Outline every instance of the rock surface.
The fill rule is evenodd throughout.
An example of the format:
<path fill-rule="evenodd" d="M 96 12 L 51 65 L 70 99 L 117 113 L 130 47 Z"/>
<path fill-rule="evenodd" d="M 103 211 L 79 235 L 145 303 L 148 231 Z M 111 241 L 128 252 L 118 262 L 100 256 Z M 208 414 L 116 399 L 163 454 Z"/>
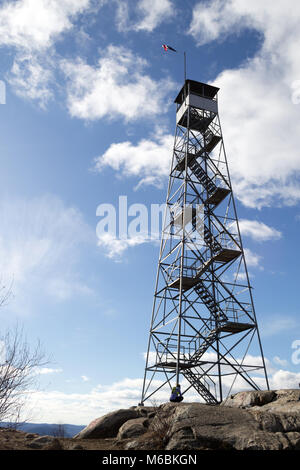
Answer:
<path fill-rule="evenodd" d="M 74 437 L 75 438 L 83 439 L 98 438 L 103 438 L 116 437 L 120 428 L 123 424 L 129 420 L 134 419 L 139 417 L 139 412 L 135 409 L 121 409 L 110 413 L 102 417 L 93 420 L 90 424 Z"/>
<path fill-rule="evenodd" d="M 248 391 L 240 392 L 230 396 L 219 405 L 213 406 L 200 403 L 166 403 L 158 407 L 133 407 L 128 410 L 118 410 L 94 421 L 77 436 L 82 438 L 117 437 L 118 442 L 123 442 L 123 449 L 160 449 L 171 450 L 210 449 L 247 450 L 277 450 L 300 449 L 300 390 L 289 390 Z"/>
<path fill-rule="evenodd" d="M 250 391 L 240 392 L 229 397 L 220 405 L 214 406 L 198 403 L 167 403 L 157 407 L 133 407 L 128 410 L 118 410 L 95 420 L 76 436 L 85 439 L 117 437 L 116 441 L 122 444 L 124 449 L 138 450 L 143 449 L 185 450 L 200 449 L 251 450 L 279 450 L 300 449 L 300 390 L 277 390 L 273 391 Z"/>
<path fill-rule="evenodd" d="M 300 432 L 300 390 L 288 390 L 280 390 L 269 392 L 241 392 L 224 401 L 225 406 L 249 409 L 249 411 L 259 424 L 262 430 L 270 432 L 282 432 L 286 433 L 293 432 Z"/>
<path fill-rule="evenodd" d="M 243 392 L 240 392 L 234 395 L 229 396 L 225 401 L 224 399 L 223 405 L 231 407 L 235 407 L 242 408 L 257 406 L 262 406 L 270 402 L 275 399 L 276 395 L 275 391 L 252 391 L 248 392 L 247 391 Z"/>
<path fill-rule="evenodd" d="M 40 436 L 35 438 L 28 443 L 28 447 L 35 449 L 40 449 L 47 445 L 47 446 L 54 443 L 53 442 L 56 440 L 53 436 L 49 436 L 45 435 L 47 436 Z"/>
<path fill-rule="evenodd" d="M 149 420 L 146 418 L 142 417 L 140 418 L 132 419 L 124 423 L 119 430 L 117 437 L 119 439 L 123 439 L 135 437 L 139 436 L 145 433 L 147 430 L 149 424 Z"/>

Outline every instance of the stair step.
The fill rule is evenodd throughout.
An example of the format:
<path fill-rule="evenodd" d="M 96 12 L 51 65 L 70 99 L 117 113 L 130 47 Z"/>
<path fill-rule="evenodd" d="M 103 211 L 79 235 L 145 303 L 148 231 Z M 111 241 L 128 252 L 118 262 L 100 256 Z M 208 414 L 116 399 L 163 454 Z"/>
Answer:
<path fill-rule="evenodd" d="M 183 374 L 190 383 L 208 404 L 218 404 L 217 400 L 194 373 L 190 370 L 186 370 Z"/>
<path fill-rule="evenodd" d="M 205 200 L 205 204 L 212 204 L 215 206 L 216 206 L 222 202 L 230 192 L 230 190 L 226 188 L 218 187 L 216 187 L 215 191 Z"/>
<path fill-rule="evenodd" d="M 191 169 L 198 179 L 201 184 L 203 185 L 210 194 L 205 202 L 209 204 L 218 204 L 226 197 L 230 190 L 225 188 L 218 188 L 205 171 L 198 163 L 196 160 L 197 156 L 196 154 L 187 154 L 187 164 Z M 178 171 L 183 171 L 185 167 L 185 157 L 176 165 L 175 170 Z"/>
<path fill-rule="evenodd" d="M 204 148 L 204 151 L 209 153 L 210 152 L 212 151 L 221 140 L 221 137 L 219 136 L 213 135 L 213 136 L 206 144 Z"/>

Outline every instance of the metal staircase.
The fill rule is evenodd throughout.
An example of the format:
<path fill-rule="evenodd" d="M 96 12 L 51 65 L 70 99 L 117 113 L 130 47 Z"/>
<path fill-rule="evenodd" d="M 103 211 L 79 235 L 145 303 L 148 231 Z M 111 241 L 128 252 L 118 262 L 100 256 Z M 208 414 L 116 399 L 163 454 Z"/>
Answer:
<path fill-rule="evenodd" d="M 200 280 L 196 286 L 195 287 L 195 292 L 197 293 L 212 315 L 213 318 L 223 319 L 225 321 L 227 320 L 227 316 L 225 314 L 216 302 L 214 297 L 206 287 L 202 281 Z"/>
<path fill-rule="evenodd" d="M 202 152 L 205 152 L 210 153 L 216 146 L 220 141 L 222 136 L 216 135 L 208 128 L 204 133 L 204 140 L 205 144 L 202 150 Z"/>
<path fill-rule="evenodd" d="M 222 249 L 222 245 L 218 242 L 216 238 L 206 226 L 204 224 L 204 233 L 203 237 L 205 242 L 207 246 L 209 246 L 212 252 L 215 253 L 220 252 Z"/>
<path fill-rule="evenodd" d="M 191 162 L 189 166 L 193 173 L 197 178 L 199 181 L 207 191 L 208 193 L 212 194 L 216 191 L 217 187 L 213 181 L 207 174 L 205 171 L 197 161 L 195 157 Z"/>
<path fill-rule="evenodd" d="M 230 192 L 230 189 L 227 187 L 218 186 L 197 161 L 197 158 L 201 157 L 204 151 L 204 146 L 199 152 L 195 153 L 188 153 L 187 158 L 187 164 L 190 169 L 192 173 L 196 177 L 203 187 L 207 193 L 207 199 L 204 199 L 206 203 L 216 206 L 222 202 Z M 185 169 L 185 157 L 176 164 L 175 170 L 181 172 Z M 216 142 L 216 138 L 212 141 Z"/>
<path fill-rule="evenodd" d="M 205 401 L 207 403 L 213 405 L 217 405 L 218 401 L 213 394 L 209 391 L 208 387 L 204 385 L 201 381 L 200 374 L 195 374 L 191 369 L 187 369 L 182 372 L 184 376 L 193 387 Z"/>
<path fill-rule="evenodd" d="M 228 248 L 222 245 L 217 238 L 220 238 L 220 232 L 215 237 L 205 224 L 203 224 L 203 238 L 206 248 L 192 264 L 184 266 L 188 275 L 184 275 L 183 282 L 183 290 L 186 290 L 197 285 L 201 276 L 207 271 L 214 262 L 219 263 L 223 265 L 232 261 L 241 255 L 241 251 L 237 249 Z M 180 284 L 178 276 L 175 280 L 171 279 L 170 287 L 179 289 Z"/>
<path fill-rule="evenodd" d="M 203 339 L 203 341 L 201 345 L 196 351 L 196 352 L 191 355 L 189 361 L 190 359 L 191 363 L 195 363 L 195 361 L 199 361 L 199 360 L 207 350 L 216 340 L 218 336 L 218 330 L 214 329 L 215 330 L 210 330 L 207 336 L 205 336 L 205 337 L 201 335 Z"/>

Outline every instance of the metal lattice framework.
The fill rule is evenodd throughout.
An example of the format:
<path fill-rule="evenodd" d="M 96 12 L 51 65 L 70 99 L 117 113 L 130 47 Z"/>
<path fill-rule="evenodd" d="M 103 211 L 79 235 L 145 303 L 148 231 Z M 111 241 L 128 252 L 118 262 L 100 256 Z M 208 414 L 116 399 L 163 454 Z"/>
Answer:
<path fill-rule="evenodd" d="M 160 251 L 142 395 L 142 403 L 168 384 L 171 387 L 182 381 L 184 385 L 183 394 L 194 388 L 206 403 L 217 404 L 235 387 L 256 389 L 269 388 L 264 358 L 260 339 L 232 189 L 219 119 L 217 98 L 218 88 L 187 79 L 175 101 L 177 105 L 175 138 Z"/>

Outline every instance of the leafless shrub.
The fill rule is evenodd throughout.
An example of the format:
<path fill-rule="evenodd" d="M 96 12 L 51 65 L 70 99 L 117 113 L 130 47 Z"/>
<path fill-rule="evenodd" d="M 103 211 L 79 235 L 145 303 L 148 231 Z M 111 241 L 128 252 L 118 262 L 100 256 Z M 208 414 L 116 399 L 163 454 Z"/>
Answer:
<path fill-rule="evenodd" d="M 153 435 L 153 439 L 164 448 L 164 447 L 170 439 L 170 435 L 172 426 L 173 416 L 173 410 L 165 407 L 160 406 L 155 402 L 150 403 L 155 409 L 155 415 L 150 425 L 149 430 Z"/>
<path fill-rule="evenodd" d="M 2 277 L 0 277 L 0 307 L 7 305 L 8 301 L 12 296 L 12 290 L 13 280 L 11 281 L 9 285 L 8 285 L 4 282 Z"/>
<path fill-rule="evenodd" d="M 12 329 L 7 331 L 2 336 L 0 332 L 0 421 L 10 421 L 16 424 L 20 419 L 21 412 L 25 405 L 26 399 L 33 389 L 36 388 L 39 368 L 46 365 L 48 361 L 39 341 L 33 350 L 29 345 L 21 328 L 17 326 Z"/>

